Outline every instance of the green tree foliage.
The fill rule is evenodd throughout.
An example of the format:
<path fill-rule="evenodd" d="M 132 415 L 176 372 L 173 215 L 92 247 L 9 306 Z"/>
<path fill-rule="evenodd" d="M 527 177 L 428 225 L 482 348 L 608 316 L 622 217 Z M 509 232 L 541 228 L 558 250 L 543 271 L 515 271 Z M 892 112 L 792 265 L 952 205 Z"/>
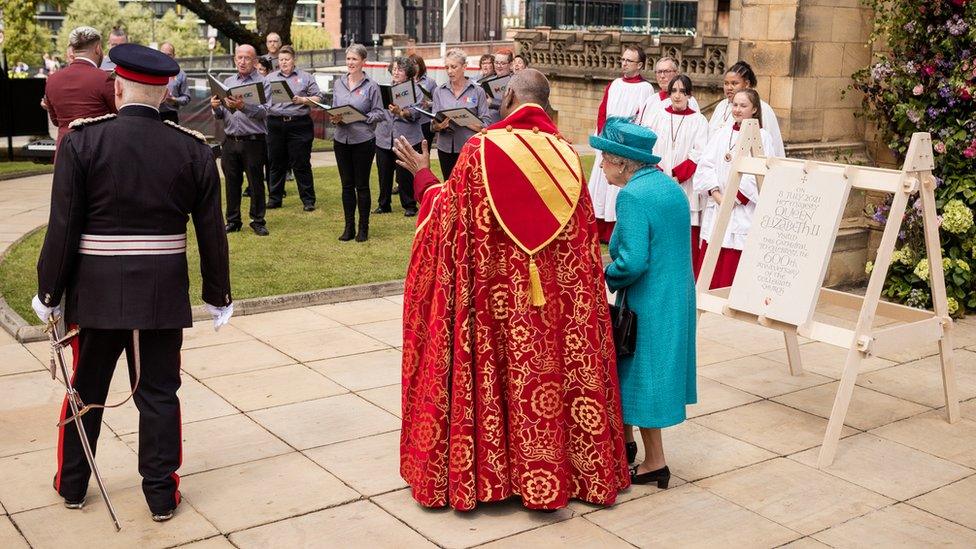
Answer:
<path fill-rule="evenodd" d="M 37 4 L 36 0 L 0 0 L 0 10 L 3 16 L 4 38 L 3 47 L 11 67 L 18 62 L 24 62 L 33 68 L 40 67 L 43 54 L 52 50 L 49 33 L 44 27 L 38 25 L 35 18 Z"/>
<path fill-rule="evenodd" d="M 206 39 L 202 34 L 195 15 L 191 14 L 187 17 L 180 17 L 172 10 L 168 10 L 163 16 L 158 18 L 142 3 L 129 3 L 122 9 L 116 0 L 74 0 L 67 9 L 65 20 L 58 37 L 58 47 L 62 52 L 67 48 L 69 31 L 80 25 L 88 25 L 99 29 L 106 44 L 110 31 L 117 27 L 126 31 L 130 42 L 148 45 L 154 42 L 159 43 L 168 41 L 174 44 L 178 56 L 193 56 L 204 55 L 208 52 Z"/>
<path fill-rule="evenodd" d="M 957 316 L 976 309 L 976 227 L 973 222 L 973 210 L 976 204 L 976 79 L 976 0 L 865 0 L 875 11 L 875 25 L 872 40 L 882 51 L 872 66 L 856 73 L 854 88 L 864 93 L 863 112 L 876 123 L 893 151 L 903 156 L 914 132 L 931 132 L 934 147 L 937 182 L 936 197 L 940 220 L 940 237 L 950 313 Z M 888 273 L 884 293 L 887 297 L 918 307 L 931 307 L 929 284 L 930 275 L 922 236 L 921 205 L 917 202 L 905 216 L 905 227 Z M 878 206 L 873 213 L 875 221 L 886 222 L 890 205 Z"/>
<path fill-rule="evenodd" d="M 331 37 L 327 31 L 323 28 L 315 26 L 301 25 L 291 25 L 291 44 L 298 52 L 303 51 L 329 49 L 333 48 Z"/>

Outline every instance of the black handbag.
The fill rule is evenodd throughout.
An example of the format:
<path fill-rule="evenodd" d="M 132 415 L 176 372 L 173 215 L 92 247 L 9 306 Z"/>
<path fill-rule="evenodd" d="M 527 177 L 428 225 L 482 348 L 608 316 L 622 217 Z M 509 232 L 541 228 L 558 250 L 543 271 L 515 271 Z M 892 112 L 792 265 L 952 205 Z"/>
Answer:
<path fill-rule="evenodd" d="M 629 356 L 635 352 L 637 340 L 637 314 L 626 306 L 626 287 L 620 291 L 620 306 L 610 305 L 610 314 L 613 332 L 613 337 L 618 357 Z"/>

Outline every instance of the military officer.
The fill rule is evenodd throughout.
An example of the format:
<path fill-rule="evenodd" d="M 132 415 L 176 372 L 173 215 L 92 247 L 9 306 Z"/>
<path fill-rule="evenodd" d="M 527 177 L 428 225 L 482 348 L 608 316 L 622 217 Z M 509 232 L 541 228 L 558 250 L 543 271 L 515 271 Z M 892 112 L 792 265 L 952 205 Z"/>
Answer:
<path fill-rule="evenodd" d="M 59 315 L 63 295 L 66 324 L 81 329 L 73 342 L 74 384 L 85 404 L 104 404 L 117 359 L 125 350 L 131 380 L 136 380 L 136 365 L 142 363 L 133 397 L 140 414 L 139 466 L 144 494 L 154 521 L 169 520 L 180 502 L 181 428 L 179 399 L 182 329 L 191 326 L 186 249 L 186 222 L 192 218 L 199 247 L 204 301 L 213 317 L 215 330 L 228 321 L 233 311 L 229 277 L 228 248 L 221 212 L 219 179 L 213 155 L 200 134 L 161 120 L 157 107 L 165 95 L 169 78 L 180 72 L 177 63 L 163 53 L 135 44 L 119 44 L 108 53 L 116 65 L 114 91 L 119 114 L 75 121 L 74 130 L 63 139 L 56 162 L 48 229 L 38 263 L 38 293 L 32 304 L 42 322 Z M 53 485 L 69 508 L 79 508 L 84 504 L 90 473 L 76 429 L 69 425 L 59 428 L 58 468 Z M 82 417 L 92 450 L 96 448 L 102 410 L 93 409 Z M 132 350 L 137 341 L 140 350 L 138 358 Z M 62 421 L 68 409 L 66 402 L 61 411 Z"/>

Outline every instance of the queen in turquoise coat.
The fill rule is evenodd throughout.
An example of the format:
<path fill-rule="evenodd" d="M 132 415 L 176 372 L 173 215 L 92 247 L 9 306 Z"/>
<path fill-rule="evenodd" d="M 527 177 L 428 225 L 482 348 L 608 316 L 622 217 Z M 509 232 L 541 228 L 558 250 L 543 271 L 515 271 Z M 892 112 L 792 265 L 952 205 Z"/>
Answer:
<path fill-rule="evenodd" d="M 618 358 L 622 408 L 628 443 L 628 459 L 633 462 L 637 454 L 632 425 L 640 428 L 645 450 L 645 461 L 631 470 L 634 483 L 656 482 L 665 489 L 670 475 L 664 456 L 660 430 L 683 422 L 686 418 L 686 406 L 697 401 L 696 378 L 696 301 L 691 255 L 689 204 L 685 193 L 676 181 L 654 166 L 661 160 L 651 153 L 657 136 L 650 130 L 621 119 L 610 119 L 600 136 L 591 137 L 591 146 L 603 151 L 603 168 L 610 183 L 622 187 L 616 203 L 617 223 L 608 247 L 612 261 L 604 270 L 608 287 L 617 294 L 619 307 L 621 290 L 626 289 L 626 306 L 637 314 L 637 342 L 634 354 Z"/>

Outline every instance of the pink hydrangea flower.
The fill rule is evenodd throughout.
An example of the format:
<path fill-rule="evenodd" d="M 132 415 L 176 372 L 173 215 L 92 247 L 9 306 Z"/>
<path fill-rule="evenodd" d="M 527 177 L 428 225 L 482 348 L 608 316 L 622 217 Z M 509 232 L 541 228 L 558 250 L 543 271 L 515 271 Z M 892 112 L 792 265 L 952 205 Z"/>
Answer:
<path fill-rule="evenodd" d="M 936 152 L 940 154 L 944 154 L 946 150 L 946 145 L 942 142 L 940 141 L 935 143 L 934 148 Z"/>
<path fill-rule="evenodd" d="M 963 151 L 963 155 L 967 158 L 971 159 L 975 157 L 976 157 L 976 148 L 970 147 L 968 148 L 967 148 Z"/>
<path fill-rule="evenodd" d="M 921 84 L 917 84 L 913 89 L 912 91 L 915 96 L 917 96 L 921 95 L 924 91 L 924 86 Z"/>

